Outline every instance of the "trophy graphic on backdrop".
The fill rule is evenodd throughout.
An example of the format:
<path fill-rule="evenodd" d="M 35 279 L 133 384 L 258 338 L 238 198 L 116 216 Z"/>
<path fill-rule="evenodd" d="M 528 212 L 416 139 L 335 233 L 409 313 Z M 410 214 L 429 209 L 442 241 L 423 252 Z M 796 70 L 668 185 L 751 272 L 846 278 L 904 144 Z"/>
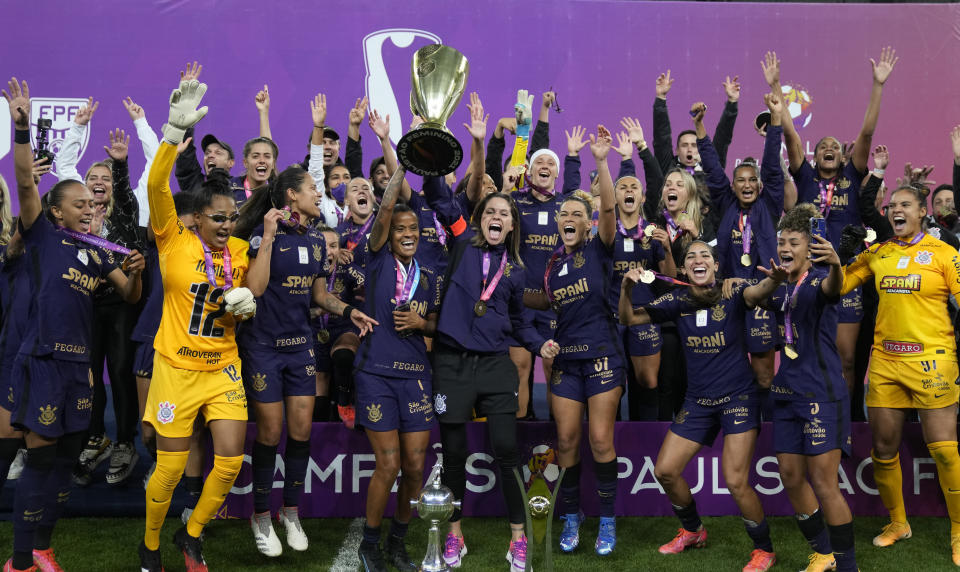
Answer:
<path fill-rule="evenodd" d="M 548 466 L 556 462 L 556 453 L 551 447 L 545 453 L 534 453 L 527 466 L 530 472 L 530 479 L 525 483 L 518 469 L 514 467 L 514 474 L 520 486 L 526 508 L 526 523 L 528 547 L 532 548 L 542 543 L 544 547 L 544 561 L 538 569 L 553 572 L 552 545 L 552 523 L 556 500 L 565 469 L 560 467 L 553 492 L 549 489 L 544 474 Z M 532 570 L 532 557 L 526 560 L 526 571 Z"/>
<path fill-rule="evenodd" d="M 416 509 L 421 518 L 430 522 L 430 527 L 428 531 L 428 541 L 426 553 L 419 570 L 425 572 L 444 572 L 450 570 L 442 557 L 439 528 L 440 523 L 448 520 L 456 509 L 460 509 L 460 501 L 454 499 L 452 491 L 441 483 L 440 476 L 442 462 L 439 458 L 418 498 L 410 500 L 412 508 Z"/>
<path fill-rule="evenodd" d="M 444 125 L 458 105 L 464 92 L 469 70 L 469 63 L 461 53 L 448 46 L 434 44 L 418 49 L 412 60 L 410 106 L 413 114 L 422 118 L 424 122 L 403 136 L 398 143 L 397 152 L 399 161 L 408 170 L 419 175 L 442 176 L 455 170 L 463 159 L 463 149 L 457 140 Z"/>

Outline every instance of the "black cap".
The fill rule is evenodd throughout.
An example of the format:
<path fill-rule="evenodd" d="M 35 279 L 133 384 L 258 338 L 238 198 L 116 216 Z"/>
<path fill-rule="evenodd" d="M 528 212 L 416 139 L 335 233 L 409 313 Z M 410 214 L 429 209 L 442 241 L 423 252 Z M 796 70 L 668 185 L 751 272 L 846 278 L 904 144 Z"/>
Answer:
<path fill-rule="evenodd" d="M 323 137 L 326 138 L 339 141 L 340 137 L 339 134 L 333 129 L 329 127 L 325 127 L 324 130 Z"/>
<path fill-rule="evenodd" d="M 212 134 L 207 134 L 202 138 L 201 143 L 201 150 L 205 153 L 207 147 L 211 144 L 217 144 L 227 151 L 230 159 L 234 159 L 234 153 L 232 149 L 229 145 L 222 141 Z"/>

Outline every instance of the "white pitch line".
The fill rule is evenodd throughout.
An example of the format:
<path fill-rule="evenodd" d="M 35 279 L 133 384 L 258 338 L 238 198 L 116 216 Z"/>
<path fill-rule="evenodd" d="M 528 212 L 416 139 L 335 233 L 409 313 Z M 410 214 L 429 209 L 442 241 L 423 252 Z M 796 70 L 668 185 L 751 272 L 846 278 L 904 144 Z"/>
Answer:
<path fill-rule="evenodd" d="M 360 565 L 360 563 L 357 551 L 362 538 L 363 518 L 356 518 L 351 521 L 346 535 L 342 543 L 335 560 L 330 568 L 330 572 L 355 572 Z"/>

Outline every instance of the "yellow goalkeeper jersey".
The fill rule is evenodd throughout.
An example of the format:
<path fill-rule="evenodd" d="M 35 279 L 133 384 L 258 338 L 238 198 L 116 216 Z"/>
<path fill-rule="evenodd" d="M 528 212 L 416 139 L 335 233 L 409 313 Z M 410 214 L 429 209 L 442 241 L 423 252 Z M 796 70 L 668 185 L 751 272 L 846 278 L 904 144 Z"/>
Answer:
<path fill-rule="evenodd" d="M 843 287 L 844 294 L 865 283 L 872 275 L 879 297 L 879 304 L 873 348 L 882 357 L 904 361 L 918 361 L 935 359 L 957 361 L 954 331 L 948 312 L 948 296 L 952 294 L 960 299 L 960 254 L 949 245 L 926 233 L 907 242 L 893 240 L 872 246 L 861 254 L 845 269 Z"/>

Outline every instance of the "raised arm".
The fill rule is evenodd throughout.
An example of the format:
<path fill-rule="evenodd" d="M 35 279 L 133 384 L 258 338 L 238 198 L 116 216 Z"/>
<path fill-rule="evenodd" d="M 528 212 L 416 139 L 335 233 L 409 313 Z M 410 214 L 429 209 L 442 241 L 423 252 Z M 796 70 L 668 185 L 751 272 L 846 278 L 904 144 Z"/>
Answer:
<path fill-rule="evenodd" d="M 784 175 L 780 163 L 780 156 L 782 133 L 782 98 L 778 93 L 764 94 L 764 101 L 771 114 L 771 123 L 767 129 L 760 173 L 763 186 L 761 199 L 766 201 L 770 207 L 771 212 L 776 218 L 784 208 L 785 195 L 784 186 Z"/>
<path fill-rule="evenodd" d="M 554 91 L 548 91 L 542 94 L 542 103 L 539 114 L 537 123 L 534 127 L 531 136 L 529 144 L 529 148 L 527 156 L 529 156 L 541 149 L 545 149 L 549 148 L 549 113 L 552 105 L 555 103 L 556 97 Z"/>
<path fill-rule="evenodd" d="M 79 173 L 77 169 L 81 144 L 87 131 L 89 122 L 100 104 L 91 97 L 87 101 L 87 105 L 79 110 L 66 134 L 62 145 L 55 158 L 59 180 L 74 180 L 83 182 L 83 178 Z"/>
<path fill-rule="evenodd" d="M 602 125 L 598 125 L 596 136 L 590 135 L 590 149 L 596 163 L 600 201 L 597 237 L 609 248 L 613 246 L 616 232 L 616 217 L 615 212 L 616 202 L 613 185 L 607 161 L 607 156 L 612 146 L 612 138 L 610 132 Z"/>
<path fill-rule="evenodd" d="M 757 284 L 748 287 L 744 289 L 743 294 L 744 299 L 748 307 L 755 308 L 770 297 L 774 292 L 788 277 L 788 273 L 785 267 L 778 265 L 771 258 L 769 270 L 761 265 L 756 268 L 767 276 Z"/>
<path fill-rule="evenodd" d="M 263 89 L 259 91 L 255 98 L 255 104 L 258 111 L 259 132 L 259 136 L 267 138 L 272 140 L 269 114 L 270 104 L 270 97 L 267 84 L 264 84 Z"/>
<path fill-rule="evenodd" d="M 516 130 L 516 119 L 511 117 L 502 118 L 498 121 L 493 134 L 487 144 L 485 162 L 485 170 L 487 175 L 491 176 L 495 185 L 499 190 L 503 185 L 503 155 L 505 151 L 505 146 L 504 131 L 509 131 L 514 134 Z"/>
<path fill-rule="evenodd" d="M 711 201 L 718 216 L 722 216 L 723 212 L 735 202 L 735 198 L 730 181 L 723 169 L 715 147 L 708 136 L 703 122 L 706 106 L 702 103 L 695 103 L 691 109 L 691 113 L 695 113 L 693 120 L 697 136 L 697 145 L 706 179 L 707 186 L 710 193 Z"/>
<path fill-rule="evenodd" d="M 829 273 L 826 279 L 821 282 L 821 290 L 828 299 L 835 300 L 839 298 L 843 284 L 843 271 L 840 258 L 831 243 L 827 240 L 820 236 L 811 236 L 815 242 L 810 245 L 811 261 L 817 264 L 827 264 L 829 267 Z"/>
<path fill-rule="evenodd" d="M 518 90 L 517 95 L 517 102 L 515 105 L 516 127 L 516 137 L 509 165 L 510 166 L 526 164 L 530 132 L 531 127 L 533 95 L 528 93 L 527 90 Z"/>
<path fill-rule="evenodd" d="M 781 124 L 791 173 L 796 173 L 804 160 L 804 154 L 802 141 L 784 104 L 781 114 Z M 774 94 L 782 94 L 782 87 L 780 81 L 780 61 L 775 52 L 767 51 L 760 65 L 766 82 Z"/>
<path fill-rule="evenodd" d="M 385 166 L 389 175 L 393 175 L 399 165 L 396 154 L 392 146 L 390 139 L 390 119 L 389 115 L 381 117 L 377 110 L 371 110 L 368 119 L 368 124 L 380 141 Z M 405 202 L 409 202 L 412 194 L 412 190 L 405 178 L 400 190 L 399 198 Z"/>
<path fill-rule="evenodd" d="M 950 134 L 952 143 L 953 161 L 953 166 L 952 183 L 954 199 L 954 204 L 956 208 L 960 208 L 960 125 L 953 128 Z"/>
<path fill-rule="evenodd" d="M 308 164 L 308 172 L 313 179 L 320 194 L 320 208 L 323 218 L 328 226 L 335 228 L 339 221 L 337 214 L 337 202 L 326 192 L 325 183 L 325 173 L 323 167 L 323 138 L 327 108 L 325 94 L 319 93 L 309 102 L 311 112 L 312 128 L 310 146 L 310 156 Z"/>
<path fill-rule="evenodd" d="M 866 169 L 874 132 L 878 121 L 883 86 L 889 77 L 898 59 L 894 49 L 888 46 L 882 49 L 879 62 L 870 58 L 873 80 L 869 102 L 861 130 L 854 144 L 853 154 L 851 159 L 858 172 L 864 172 Z"/>
<path fill-rule="evenodd" d="M 255 296 L 262 296 L 269 284 L 272 253 L 278 222 L 283 214 L 277 208 L 272 208 L 264 215 L 261 241 L 256 250 L 250 252 L 249 269 L 246 278 L 246 285 Z"/>
<path fill-rule="evenodd" d="M 665 74 L 661 72 L 656 81 L 656 96 L 653 108 L 653 127 L 654 131 L 653 150 L 662 172 L 666 173 L 674 163 L 674 153 L 670 121 L 667 106 L 666 97 L 671 88 L 674 80 L 669 69 Z"/>
<path fill-rule="evenodd" d="M 187 144 L 176 157 L 175 166 L 175 175 L 180 191 L 191 191 L 197 188 L 203 183 L 204 175 L 200 162 L 197 158 L 193 129 L 189 128 L 183 137 Z M 184 70 L 180 71 L 180 81 L 198 80 L 199 76 L 202 71 L 202 65 L 197 62 L 188 62 Z"/>
<path fill-rule="evenodd" d="M 130 185 L 127 159 L 130 139 L 123 130 L 118 129 L 113 132 L 108 133 L 110 145 L 103 148 L 112 159 L 113 195 L 114 207 L 110 217 L 110 222 L 116 232 L 120 234 L 127 245 L 137 248 L 141 248 L 137 231 L 139 220 L 137 200 Z"/>
<path fill-rule="evenodd" d="M 570 131 L 565 131 L 567 143 L 567 154 L 564 158 L 564 167 L 562 188 L 562 192 L 566 194 L 579 188 L 581 184 L 581 173 L 580 175 L 581 162 L 579 156 L 580 151 L 588 143 L 584 138 L 585 130 L 582 126 L 577 125 Z"/>
<path fill-rule="evenodd" d="M 883 183 L 883 177 L 876 172 L 883 172 L 889 161 L 889 153 L 885 145 L 878 145 L 874 151 L 875 171 L 870 173 L 861 188 L 858 203 L 859 212 L 862 222 L 867 226 L 874 229 L 877 234 L 877 242 L 883 242 L 893 237 L 893 228 L 889 221 L 878 209 L 876 200 Z"/>
<path fill-rule="evenodd" d="M 740 95 L 741 87 L 738 76 L 734 76 L 732 80 L 727 76 L 722 84 L 727 100 L 716 127 L 713 141 L 721 166 L 725 169 L 728 149 L 731 143 L 738 113 L 738 102 Z"/>
<path fill-rule="evenodd" d="M 363 177 L 363 156 L 360 141 L 359 127 L 365 117 L 368 105 L 368 96 L 356 100 L 355 106 L 350 110 L 348 120 L 347 147 L 344 162 L 350 173 L 351 178 Z"/>
<path fill-rule="evenodd" d="M 392 176 L 388 183 L 381 200 L 380 208 L 373 223 L 371 233 L 367 245 L 370 252 L 376 252 L 380 250 L 388 240 L 393 210 L 398 198 L 403 181 L 406 173 L 405 169 L 401 164 Z"/>
<path fill-rule="evenodd" d="M 627 272 L 622 280 L 621 289 L 618 307 L 619 320 L 621 324 L 627 326 L 647 324 L 651 322 L 650 316 L 643 307 L 634 308 L 631 301 L 633 289 L 640 280 L 641 274 L 641 270 L 636 268 Z"/>
<path fill-rule="evenodd" d="M 471 136 L 471 161 L 469 169 L 471 176 L 466 186 L 465 192 L 470 203 L 477 204 L 482 197 L 484 166 L 484 142 L 489 114 L 485 114 L 481 100 L 476 92 L 471 92 L 470 97 L 470 102 L 467 106 L 470 112 L 471 123 L 463 125 Z"/>
<path fill-rule="evenodd" d="M 7 90 L 0 90 L 9 105 L 10 114 L 15 128 L 14 150 L 15 173 L 17 185 L 17 196 L 20 208 L 20 224 L 25 229 L 29 229 L 41 214 L 42 210 L 39 194 L 33 175 L 33 153 L 30 142 L 30 127 L 31 105 L 28 85 L 26 81 L 20 82 L 14 77 L 7 83 Z"/>
<path fill-rule="evenodd" d="M 148 123 L 143 109 L 128 97 L 122 102 L 134 124 L 135 129 L 143 151 L 145 160 L 145 167 L 133 191 L 135 197 L 137 201 L 138 213 L 138 226 L 149 226 L 149 214 L 147 194 L 147 182 L 154 157 L 159 147 L 159 139 Z"/>

